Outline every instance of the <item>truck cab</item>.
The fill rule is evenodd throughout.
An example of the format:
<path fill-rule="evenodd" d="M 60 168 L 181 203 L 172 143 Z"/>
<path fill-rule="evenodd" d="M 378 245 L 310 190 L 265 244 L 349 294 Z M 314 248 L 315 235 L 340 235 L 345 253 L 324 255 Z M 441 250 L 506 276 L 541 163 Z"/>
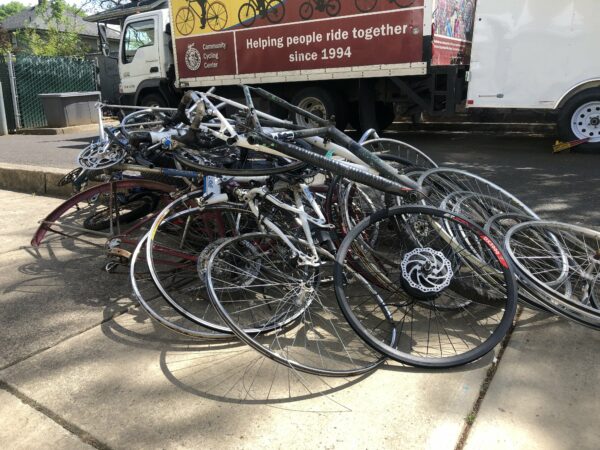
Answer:
<path fill-rule="evenodd" d="M 119 90 L 122 104 L 126 104 L 146 106 L 166 106 L 177 101 L 173 86 L 174 75 L 169 13 L 169 9 L 162 9 L 133 15 L 128 17 L 124 22 L 119 51 L 119 71 L 120 81 Z"/>

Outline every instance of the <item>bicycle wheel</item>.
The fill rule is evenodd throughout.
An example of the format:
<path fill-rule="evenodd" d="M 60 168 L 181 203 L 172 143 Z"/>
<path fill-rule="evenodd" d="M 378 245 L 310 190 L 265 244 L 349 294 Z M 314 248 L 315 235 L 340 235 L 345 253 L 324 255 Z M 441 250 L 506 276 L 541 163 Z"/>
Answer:
<path fill-rule="evenodd" d="M 401 206 L 379 212 L 361 222 L 344 239 L 336 256 L 335 289 L 341 309 L 355 331 L 372 347 L 397 361 L 416 366 L 434 368 L 451 367 L 469 363 L 487 354 L 502 340 L 508 331 L 516 311 L 516 296 L 515 279 L 501 251 L 481 229 L 464 218 L 438 209 L 419 206 Z M 456 240 L 444 231 L 446 221 L 450 221 L 472 240 L 478 240 L 489 250 L 474 263 L 473 258 Z M 479 296 L 477 291 L 486 291 L 486 296 Z"/>
<path fill-rule="evenodd" d="M 139 242 L 132 255 L 130 265 L 130 279 L 135 297 L 143 310 L 154 320 L 161 325 L 173 331 L 190 337 L 206 339 L 231 339 L 232 335 L 227 333 L 219 333 L 198 325 L 182 316 L 170 305 L 165 300 L 153 281 L 146 259 L 146 248 L 147 234 Z M 158 262 L 155 270 L 161 274 L 161 278 L 167 277 L 169 273 L 179 270 L 179 268 L 166 262 L 163 264 Z"/>
<path fill-rule="evenodd" d="M 410 165 L 418 168 L 427 169 L 437 168 L 438 166 L 435 162 L 422 151 L 415 147 L 402 141 L 385 138 L 378 138 L 376 139 L 368 140 L 361 145 L 375 153 L 389 154 L 395 157 L 401 158 Z"/>
<path fill-rule="evenodd" d="M 334 257 L 323 250 L 317 249 L 320 259 L 319 266 L 303 265 L 283 239 L 275 234 L 254 233 L 227 240 L 212 253 L 207 266 L 206 281 L 211 301 L 223 319 L 239 338 L 267 357 L 292 368 L 312 374 L 328 376 L 350 376 L 362 374 L 376 367 L 384 361 L 383 357 L 372 350 L 360 340 L 348 325 L 336 304 L 332 282 Z M 294 246 L 309 255 L 310 249 L 306 243 L 289 237 Z M 237 281 L 241 274 L 246 275 L 244 284 Z"/>
<path fill-rule="evenodd" d="M 120 129 L 121 133 L 126 139 L 130 139 L 136 132 L 146 132 L 162 128 L 162 123 L 168 116 L 163 112 L 150 109 L 147 109 L 135 111 L 125 116 L 120 123 Z"/>
<path fill-rule="evenodd" d="M 289 158 L 275 156 L 252 150 L 228 146 L 221 146 L 199 150 L 180 147 L 175 149 L 173 154 L 176 160 L 186 167 L 192 168 L 206 174 L 249 176 L 269 175 L 283 173 L 304 167 L 306 163 Z"/>
<path fill-rule="evenodd" d="M 226 6 L 222 2 L 218 1 L 212 1 L 208 3 L 207 12 L 207 23 L 210 28 L 214 31 L 219 31 L 225 28 L 227 24 L 228 20 L 228 15 Z"/>
<path fill-rule="evenodd" d="M 513 262 L 525 282 L 546 294 L 539 297 L 546 307 L 559 314 L 594 328 L 600 328 L 600 232 L 573 225 L 555 222 L 538 221 L 521 223 L 510 229 L 505 238 L 505 246 L 509 257 Z"/>
<path fill-rule="evenodd" d="M 407 199 L 400 197 L 386 194 L 378 190 L 365 185 L 352 182 L 338 177 L 333 181 L 337 184 L 338 196 L 339 216 L 341 220 L 342 229 L 341 230 L 344 234 L 365 217 L 383 208 L 401 205 L 407 203 Z M 395 155 L 387 154 L 378 154 L 379 157 L 387 162 L 401 173 L 405 173 L 406 170 L 415 170 L 410 160 Z"/>
<path fill-rule="evenodd" d="M 165 300 L 179 313 L 196 324 L 220 333 L 230 333 L 229 329 L 220 318 L 208 300 L 204 280 L 198 273 L 203 271 L 204 258 L 208 257 L 211 247 L 216 241 L 245 232 L 256 231 L 258 227 L 255 217 L 247 209 L 240 205 L 225 203 L 213 205 L 204 205 L 198 201 L 202 194 L 196 192 L 184 196 L 168 205 L 157 217 L 150 230 L 146 248 L 146 258 L 153 281 Z M 159 270 L 168 266 L 174 269 L 169 271 Z"/>
<path fill-rule="evenodd" d="M 427 171 L 420 176 L 418 183 L 429 191 L 428 197 L 422 203 L 437 207 L 451 208 L 453 212 L 465 215 L 482 227 L 492 217 L 501 213 L 518 213 L 529 216 L 533 219 L 539 218 L 534 212 L 516 197 L 490 181 L 469 172 L 462 170 L 438 167 Z M 466 194 L 457 197 L 458 192 Z"/>
<path fill-rule="evenodd" d="M 245 27 L 249 27 L 253 25 L 256 19 L 256 15 L 257 13 L 255 8 L 252 4 L 248 2 L 241 5 L 238 11 L 238 19 L 241 25 Z"/>
<path fill-rule="evenodd" d="M 139 195 L 146 194 L 162 196 L 175 191 L 175 187 L 165 184 L 147 180 L 123 180 L 101 184 L 80 192 L 64 202 L 42 220 L 31 241 L 31 245 L 35 247 L 39 246 L 49 231 L 73 239 L 85 239 L 96 245 L 104 247 L 105 240 L 118 234 L 127 233 L 127 230 L 120 230 L 120 226 L 127 224 L 120 213 L 126 206 L 128 200 Z M 84 222 L 89 218 L 94 216 L 99 217 L 112 217 L 113 229 L 99 231 L 86 228 Z M 135 223 L 128 223 L 129 228 L 135 227 Z M 103 240 L 89 241 L 93 237 Z M 119 220 L 116 219 L 118 213 Z M 108 223 L 110 228 L 110 219 Z"/>
<path fill-rule="evenodd" d="M 369 12 L 373 10 L 377 4 L 377 0 L 355 0 L 355 5 L 358 10 L 362 12 Z"/>
<path fill-rule="evenodd" d="M 281 22 L 285 16 L 285 4 L 280 0 L 271 0 L 267 5 L 267 20 L 271 23 L 276 24 Z"/>
<path fill-rule="evenodd" d="M 154 211 L 158 203 L 158 196 L 151 193 L 142 193 L 137 194 L 133 193 L 126 196 L 123 200 L 119 202 L 119 214 L 118 221 L 122 224 L 128 224 L 149 214 Z M 117 220 L 116 213 L 107 208 L 95 212 L 84 219 L 83 226 L 88 230 L 100 231 L 110 228 L 111 224 L 115 227 Z"/>
<path fill-rule="evenodd" d="M 312 17 L 314 10 L 314 8 L 311 1 L 306 1 L 300 5 L 299 11 L 300 17 L 304 20 L 308 20 Z"/>
<path fill-rule="evenodd" d="M 340 11 L 341 7 L 340 1 L 338 0 L 328 0 L 326 6 L 326 12 L 330 17 L 334 17 L 338 15 Z"/>
<path fill-rule="evenodd" d="M 194 30 L 195 26 L 195 15 L 191 7 L 182 7 L 177 11 L 175 19 L 175 25 L 178 32 L 182 35 L 186 36 L 190 34 Z"/>

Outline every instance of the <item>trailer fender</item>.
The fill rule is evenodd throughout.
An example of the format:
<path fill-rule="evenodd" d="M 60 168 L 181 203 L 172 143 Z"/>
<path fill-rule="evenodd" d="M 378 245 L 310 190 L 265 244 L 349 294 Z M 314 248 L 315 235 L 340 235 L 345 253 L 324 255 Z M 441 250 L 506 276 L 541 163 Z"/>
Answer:
<path fill-rule="evenodd" d="M 584 81 L 574 86 L 567 91 L 563 95 L 555 105 L 554 109 L 559 109 L 563 107 L 569 100 L 580 92 L 591 88 L 600 87 L 600 78 L 596 78 Z"/>

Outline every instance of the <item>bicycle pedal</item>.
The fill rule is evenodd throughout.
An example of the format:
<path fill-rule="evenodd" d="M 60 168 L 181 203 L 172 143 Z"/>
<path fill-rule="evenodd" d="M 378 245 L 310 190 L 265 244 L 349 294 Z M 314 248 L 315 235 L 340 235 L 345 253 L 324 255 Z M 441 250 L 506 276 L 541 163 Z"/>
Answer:
<path fill-rule="evenodd" d="M 132 253 L 121 248 L 110 248 L 107 254 L 107 257 L 112 257 L 121 258 L 127 261 L 131 259 Z"/>

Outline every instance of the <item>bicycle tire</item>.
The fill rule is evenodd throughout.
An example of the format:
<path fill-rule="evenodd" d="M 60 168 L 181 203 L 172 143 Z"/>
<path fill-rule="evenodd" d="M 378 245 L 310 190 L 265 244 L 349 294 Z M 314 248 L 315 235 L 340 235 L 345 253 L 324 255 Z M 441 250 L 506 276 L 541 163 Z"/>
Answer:
<path fill-rule="evenodd" d="M 195 338 L 208 339 L 231 339 L 233 335 L 226 333 L 218 333 L 204 327 L 198 325 L 182 316 L 170 305 L 165 300 L 152 279 L 146 260 L 145 261 L 147 234 L 139 242 L 131 255 L 129 276 L 134 295 L 140 306 L 151 318 L 162 326 L 170 330 L 183 335 Z"/>
<path fill-rule="evenodd" d="M 280 0 L 270 0 L 267 5 L 267 20 L 273 24 L 277 24 L 281 22 L 285 16 L 285 4 Z"/>
<path fill-rule="evenodd" d="M 341 5 L 340 0 L 328 0 L 325 9 L 326 13 L 331 17 L 336 17 L 339 13 L 341 9 Z"/>
<path fill-rule="evenodd" d="M 327 281 L 326 276 L 333 267 L 333 256 L 321 249 L 317 249 L 322 263 L 317 267 L 303 266 L 296 264 L 290 249 L 278 235 L 264 233 L 252 233 L 227 240 L 212 253 L 207 267 L 206 282 L 211 302 L 232 331 L 243 341 L 270 359 L 297 370 L 319 376 L 355 376 L 371 371 L 386 360 L 383 356 L 373 351 L 354 334 L 335 303 L 335 297 Z M 227 268 L 233 266 L 254 267 L 258 269 L 256 284 L 249 284 L 242 289 L 227 280 Z M 289 236 L 293 244 L 307 250 L 306 243 Z M 273 329 L 267 334 L 263 333 L 267 323 Z M 259 248 L 249 253 L 248 248 Z"/>
<path fill-rule="evenodd" d="M 247 166 L 235 168 L 202 164 L 201 161 L 214 162 L 216 158 L 207 158 L 201 154 L 209 152 L 196 151 L 180 147 L 174 150 L 173 157 L 180 163 L 186 167 L 194 169 L 205 174 L 237 176 L 259 176 L 280 174 L 301 169 L 307 165 L 304 162 L 295 160 L 281 166 L 258 168 L 252 168 Z M 249 150 L 250 158 L 251 162 L 255 156 L 260 161 L 279 161 L 284 158 L 272 157 L 262 153 Z M 228 151 L 231 147 L 219 147 Z M 214 152 L 219 148 L 209 150 Z"/>
<path fill-rule="evenodd" d="M 85 233 L 85 229 L 82 222 L 92 211 L 87 205 L 94 202 L 96 196 L 113 192 L 139 190 L 168 194 L 175 191 L 175 187 L 167 184 L 144 180 L 121 180 L 99 184 L 76 194 L 65 201 L 51 212 L 42 220 L 31 241 L 31 246 L 36 247 L 40 245 L 48 231 L 54 231 L 62 234 L 66 234 L 64 229 L 61 229 L 61 223 L 57 222 L 61 217 L 65 220 L 72 220 L 81 233 Z M 79 235 L 68 236 L 76 239 Z M 69 225 L 66 221 L 64 225 Z M 107 233 L 106 238 L 110 237 Z"/>
<path fill-rule="evenodd" d="M 250 2 L 246 2 L 241 5 L 238 11 L 238 19 L 240 24 L 245 27 L 249 27 L 253 25 L 256 19 L 256 10 L 254 6 Z"/>
<path fill-rule="evenodd" d="M 223 30 L 226 26 L 228 21 L 228 16 L 227 9 L 226 5 L 219 1 L 212 1 L 208 3 L 207 12 L 207 18 L 206 22 L 210 28 L 214 31 L 219 31 Z"/>
<path fill-rule="evenodd" d="M 146 132 L 155 128 L 162 128 L 162 125 L 154 126 L 149 129 L 144 123 L 162 121 L 166 120 L 167 116 L 164 112 L 158 111 L 149 108 L 135 111 L 123 117 L 119 126 L 122 135 L 127 139 L 131 139 L 134 134 L 141 131 Z M 143 128 L 137 129 L 131 126 L 137 123 Z"/>
<path fill-rule="evenodd" d="M 199 264 L 203 253 L 212 241 L 233 235 L 238 231 L 233 228 L 236 219 L 227 220 L 234 215 L 240 214 L 250 221 L 243 224 L 244 229 L 254 226 L 256 219 L 243 205 L 224 203 L 208 206 L 198 205 L 197 201 L 203 194 L 198 191 L 180 197 L 164 208 L 156 218 L 150 229 L 146 247 L 146 259 L 154 284 L 167 302 L 180 314 L 188 320 L 202 327 L 221 333 L 232 333 L 214 310 L 205 294 L 205 284 L 199 273 L 202 269 Z M 164 276 L 158 271 L 159 267 L 168 264 L 179 269 Z M 223 223 L 218 225 L 219 213 L 223 219 Z M 209 215 L 214 213 L 215 217 Z"/>
<path fill-rule="evenodd" d="M 600 265 L 600 233 L 594 230 L 565 223 L 546 221 L 532 221 L 518 224 L 510 229 L 504 241 L 508 256 L 525 282 L 545 294 L 540 296 L 544 306 L 568 318 L 578 316 L 579 322 L 596 329 L 600 329 Z M 553 274 L 558 273 L 563 282 L 557 283 Z M 559 250 L 558 252 L 548 251 L 549 246 Z M 540 243 L 536 240 L 540 237 L 544 240 Z M 567 274 L 562 276 L 566 268 Z"/>
<path fill-rule="evenodd" d="M 134 198 L 130 199 L 125 203 L 120 203 L 119 209 L 127 209 L 127 212 L 119 213 L 119 224 L 126 224 L 150 214 L 155 209 L 158 202 L 151 194 L 142 194 Z M 102 211 L 89 216 L 82 222 L 85 229 L 96 231 L 104 230 L 109 228 L 111 224 L 116 225 L 116 218 L 114 214 L 107 214 L 107 211 Z"/>
<path fill-rule="evenodd" d="M 186 36 L 190 34 L 194 30 L 195 26 L 195 19 L 193 10 L 188 6 L 179 9 L 175 17 L 175 25 L 177 30 L 181 35 Z"/>
<path fill-rule="evenodd" d="M 355 5 L 356 7 L 359 11 L 364 13 L 372 11 L 376 6 L 378 1 L 376 0 L 355 0 Z"/>
<path fill-rule="evenodd" d="M 396 157 L 398 157 L 410 163 L 410 165 L 424 169 L 438 168 L 438 164 L 425 153 L 414 146 L 402 141 L 386 138 L 377 138 L 363 142 L 362 146 L 378 154 L 390 154 Z"/>
<path fill-rule="evenodd" d="M 299 9 L 299 13 L 300 17 L 304 20 L 308 20 L 313 17 L 312 16 L 314 11 L 314 7 L 310 1 L 305 1 L 300 5 Z"/>
<path fill-rule="evenodd" d="M 400 8 L 407 8 L 411 6 L 415 3 L 415 0 L 393 0 L 394 3 Z"/>
<path fill-rule="evenodd" d="M 354 330 L 371 346 L 394 360 L 419 367 L 436 368 L 452 367 L 469 363 L 487 354 L 504 338 L 514 319 L 517 303 L 515 278 L 502 252 L 480 228 L 465 218 L 439 209 L 421 206 L 399 206 L 379 212 L 364 220 L 351 230 L 342 243 L 336 256 L 335 288 L 338 301 L 345 316 Z M 479 238 L 489 250 L 487 265 L 477 268 L 470 264 L 454 241 L 441 233 L 443 220 L 451 220 Z M 360 275 L 381 275 L 360 292 L 352 283 L 354 279 L 348 276 L 348 268 L 354 265 L 362 244 L 360 240 L 374 225 L 389 234 L 380 238 L 381 247 L 367 249 L 372 261 L 353 270 Z M 495 300 L 470 298 L 458 292 L 458 281 L 467 280 L 478 274 L 477 280 L 489 291 L 495 291 Z M 397 333 L 394 347 L 386 344 L 390 333 Z M 406 236 L 413 233 L 420 234 L 419 244 Z M 386 285 L 376 284 L 382 275 L 389 279 Z M 386 266 L 383 255 L 396 264 Z M 377 273 L 368 272 L 369 266 L 375 264 Z M 432 337 L 432 330 L 439 335 Z"/>
<path fill-rule="evenodd" d="M 457 192 L 471 192 L 484 198 L 493 198 L 495 207 L 489 207 L 488 217 L 480 219 L 479 226 L 483 227 L 489 218 L 499 213 L 514 213 L 519 212 L 530 217 L 535 220 L 540 219 L 535 212 L 512 194 L 490 181 L 473 173 L 458 169 L 439 167 L 424 172 L 419 178 L 418 183 L 428 190 L 428 196 L 421 203 L 438 208 L 449 195 L 453 195 Z M 468 211 L 453 211 L 465 215 L 473 221 L 477 218 L 469 216 Z M 485 203 L 481 205 L 485 207 Z"/>

